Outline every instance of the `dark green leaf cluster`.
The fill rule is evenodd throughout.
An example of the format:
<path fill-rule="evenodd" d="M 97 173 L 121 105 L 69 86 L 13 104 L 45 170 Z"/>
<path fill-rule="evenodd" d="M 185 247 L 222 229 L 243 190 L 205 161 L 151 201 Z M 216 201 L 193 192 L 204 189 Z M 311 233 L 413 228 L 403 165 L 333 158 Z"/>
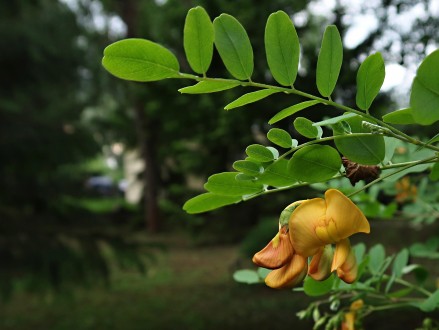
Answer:
<path fill-rule="evenodd" d="M 196 80 L 197 84 L 179 89 L 181 93 L 195 94 L 219 92 L 240 86 L 253 87 L 259 90 L 247 93 L 225 106 L 226 111 L 256 102 L 281 92 L 301 96 L 306 100 L 281 110 L 267 122 L 271 125 L 290 117 L 317 104 L 345 112 L 340 117 L 328 114 L 329 118 L 315 124 L 306 117 L 296 117 L 293 123 L 296 134 L 312 140 L 299 145 L 289 132 L 274 128 L 267 135 L 268 140 L 277 146 L 286 149 L 283 153 L 271 146 L 251 145 L 246 149 L 246 158 L 236 161 L 233 166 L 236 171 L 216 174 L 210 177 L 205 185 L 207 192 L 188 201 L 183 208 L 190 213 L 199 213 L 275 191 L 292 188 L 306 184 L 326 181 L 345 175 L 340 156 L 362 165 L 380 165 L 383 169 L 396 167 L 388 156 L 395 146 L 383 137 L 391 137 L 437 151 L 433 140 L 423 144 L 400 131 L 389 124 L 430 124 L 439 119 L 438 75 L 439 57 L 437 51 L 429 55 L 420 66 L 414 81 L 411 95 L 410 108 L 389 113 L 381 119 L 370 115 L 370 109 L 383 84 L 385 76 L 385 64 L 380 53 L 371 54 L 361 64 L 357 72 L 356 109 L 333 102 L 331 97 L 336 87 L 343 63 L 343 47 L 341 37 L 336 26 L 330 24 L 324 32 L 316 66 L 316 86 L 321 96 L 312 95 L 294 88 L 299 68 L 300 46 L 299 38 L 291 18 L 284 11 L 278 11 L 270 15 L 266 21 L 264 40 L 267 64 L 272 76 L 279 86 L 269 85 L 252 81 L 254 66 L 254 52 L 245 28 L 235 17 L 223 13 L 212 21 L 206 11 L 199 6 L 188 11 L 184 28 L 184 47 L 188 63 L 194 72 L 203 76 L 179 72 L 179 65 L 176 58 L 170 51 L 151 41 L 136 39 L 123 40 L 107 47 L 104 53 L 103 64 L 108 71 L 120 78 L 138 81 L 150 81 L 168 78 L 182 78 Z M 207 76 L 215 47 L 227 70 L 234 79 L 222 78 L 211 78 Z M 433 156 L 418 161 L 427 164 L 436 162 L 437 158 Z M 332 135 L 323 137 L 323 126 L 332 130 Z M 431 177 L 436 179 L 438 170 L 435 164 Z M 419 164 L 407 164 L 408 168 Z"/>

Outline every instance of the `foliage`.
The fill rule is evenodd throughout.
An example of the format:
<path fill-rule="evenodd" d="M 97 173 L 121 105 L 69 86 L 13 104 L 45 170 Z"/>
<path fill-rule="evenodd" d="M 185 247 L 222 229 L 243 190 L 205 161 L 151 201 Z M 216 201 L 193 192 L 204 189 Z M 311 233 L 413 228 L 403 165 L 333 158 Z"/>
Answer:
<path fill-rule="evenodd" d="M 199 46 L 199 51 L 185 49 L 190 64 L 201 76 L 180 72 L 177 60 L 172 54 L 153 42 L 128 39 L 109 45 L 104 52 L 103 65 L 111 74 L 123 79 L 138 81 L 149 81 L 168 78 L 188 79 L 196 81 L 195 85 L 179 89 L 181 93 L 196 94 L 209 93 L 242 87 L 251 87 L 257 91 L 247 93 L 225 107 L 229 110 L 268 98 L 273 99 L 279 93 L 299 96 L 303 101 L 281 110 L 268 122 L 274 124 L 300 111 L 308 110 L 317 104 L 326 106 L 330 119 L 314 122 L 306 117 L 298 117 L 292 122 L 296 132 L 309 140 L 298 145 L 285 130 L 270 131 L 266 138 L 280 148 L 251 143 L 245 150 L 246 158 L 234 163 L 235 172 L 223 172 L 210 176 L 204 186 L 207 192 L 191 199 L 182 207 L 189 213 L 199 213 L 265 195 L 316 183 L 341 180 L 347 174 L 347 167 L 342 167 L 341 155 L 359 166 L 374 166 L 381 175 L 377 177 L 365 174 L 361 179 L 367 183 L 350 190 L 348 196 L 352 198 L 379 183 L 398 178 L 412 171 L 433 169 L 431 177 L 437 178 L 438 150 L 435 137 L 426 143 L 396 127 L 391 123 L 406 123 L 429 126 L 438 120 L 439 94 L 437 81 L 439 64 L 439 50 L 434 51 L 424 59 L 417 72 L 410 95 L 410 107 L 403 111 L 396 111 L 384 117 L 372 114 L 370 110 L 382 86 L 385 75 L 384 61 L 380 53 L 371 54 L 359 66 L 356 76 L 356 108 L 331 99 L 343 62 L 343 52 L 340 34 L 336 26 L 329 26 L 325 31 L 316 66 L 316 85 L 320 96 L 296 89 L 299 45 L 296 31 L 286 13 L 278 11 L 268 17 L 264 42 L 268 66 L 273 77 L 281 86 L 257 82 L 252 79 L 254 68 L 255 55 L 247 32 L 237 19 L 227 14 L 221 14 L 210 23 L 203 8 L 198 7 L 188 14 L 184 37 L 184 45 Z M 320 283 L 307 276 L 303 289 L 308 296 L 330 295 L 328 302 L 333 313 L 321 315 L 317 307 L 323 302 L 312 303 L 306 311 L 299 313 L 300 318 L 313 317 L 316 328 L 326 324 L 327 329 L 338 327 L 343 323 L 358 322 L 365 316 L 378 310 L 412 306 L 429 313 L 439 307 L 439 293 L 422 288 L 426 273 L 417 265 L 408 265 L 409 251 L 405 249 L 395 255 L 386 256 L 383 245 L 376 245 L 365 254 L 365 245 L 358 245 L 355 251 L 358 268 L 357 282 L 345 284 L 333 276 Z M 210 49 L 215 46 L 227 71 L 234 79 L 209 77 L 207 73 L 212 56 Z M 235 274 L 235 279 L 245 283 L 253 283 L 264 277 L 264 273 L 245 270 Z M 409 159 L 401 161 L 395 152 L 396 142 L 406 144 L 408 149 L 419 147 L 422 151 L 408 154 Z M 203 18 L 198 34 L 193 32 L 193 23 L 195 11 Z M 413 284 L 402 279 L 403 275 L 414 271 L 419 283 Z M 341 298 L 355 302 L 349 307 L 339 308 Z M 197 41 L 203 31 L 203 48 Z M 287 33 L 288 45 L 283 43 L 283 33 Z M 333 115 L 334 110 L 341 112 L 341 116 Z M 395 284 L 402 286 L 392 291 Z"/>

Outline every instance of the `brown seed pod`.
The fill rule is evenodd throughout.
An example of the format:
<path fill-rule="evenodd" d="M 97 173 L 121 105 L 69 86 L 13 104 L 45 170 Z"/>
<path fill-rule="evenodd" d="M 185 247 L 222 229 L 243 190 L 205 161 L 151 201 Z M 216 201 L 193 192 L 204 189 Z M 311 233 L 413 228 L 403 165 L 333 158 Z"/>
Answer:
<path fill-rule="evenodd" d="M 353 186 L 361 180 L 368 182 L 372 181 L 378 178 L 380 174 L 380 168 L 375 165 L 362 165 L 351 161 L 345 157 L 342 157 L 342 163 L 345 168 L 346 172 L 346 176 L 350 181 Z"/>

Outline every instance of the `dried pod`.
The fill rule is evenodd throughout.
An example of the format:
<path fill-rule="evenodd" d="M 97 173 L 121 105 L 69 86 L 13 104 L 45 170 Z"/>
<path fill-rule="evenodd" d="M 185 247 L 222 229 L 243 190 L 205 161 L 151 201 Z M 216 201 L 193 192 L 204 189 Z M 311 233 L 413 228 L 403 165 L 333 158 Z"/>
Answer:
<path fill-rule="evenodd" d="M 345 157 L 342 157 L 342 163 L 345 168 L 346 172 L 346 176 L 350 181 L 353 186 L 361 180 L 368 182 L 372 181 L 378 178 L 380 173 L 380 168 L 375 165 L 362 165 L 351 161 Z"/>

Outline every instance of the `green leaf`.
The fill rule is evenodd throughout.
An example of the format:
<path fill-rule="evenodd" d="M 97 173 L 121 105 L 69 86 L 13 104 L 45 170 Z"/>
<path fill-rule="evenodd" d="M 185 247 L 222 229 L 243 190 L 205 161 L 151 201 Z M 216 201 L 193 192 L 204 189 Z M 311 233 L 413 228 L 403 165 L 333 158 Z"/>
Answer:
<path fill-rule="evenodd" d="M 397 254 L 393 263 L 392 272 L 395 276 L 397 278 L 401 277 L 403 274 L 403 270 L 407 265 L 409 258 L 409 253 L 408 249 L 403 249 Z"/>
<path fill-rule="evenodd" d="M 253 72 L 254 65 L 253 60 L 253 50 L 248 36 L 243 26 L 233 16 L 226 14 L 222 14 L 213 21 L 215 40 L 215 45 L 227 69 L 236 79 L 243 80 L 249 80 Z"/>
<path fill-rule="evenodd" d="M 342 155 L 355 162 L 365 165 L 374 165 L 379 163 L 385 158 L 385 145 L 383 136 L 376 135 L 361 137 L 350 137 L 349 134 L 345 134 L 334 130 L 334 135 L 338 136 L 342 135 L 347 138 L 339 138 L 335 139 L 335 145 Z M 362 126 L 362 117 L 358 116 L 353 117 L 345 120 L 350 126 L 353 133 L 365 133 L 370 131 Z"/>
<path fill-rule="evenodd" d="M 256 102 L 278 92 L 278 91 L 270 89 L 264 89 L 262 90 L 261 90 L 245 94 L 240 97 L 234 101 L 230 103 L 223 108 L 226 110 L 228 110 L 246 105 L 252 103 Z"/>
<path fill-rule="evenodd" d="M 202 81 L 200 82 L 199 82 L 195 85 L 182 88 L 178 90 L 180 93 L 193 94 L 197 94 L 210 93 L 222 91 L 236 87 L 240 85 L 240 83 L 239 82 L 227 81 Z"/>
<path fill-rule="evenodd" d="M 265 268 L 259 267 L 257 271 L 258 274 L 261 279 L 265 279 L 268 274 L 272 271 L 271 269 L 267 269 Z"/>
<path fill-rule="evenodd" d="M 264 146 L 258 144 L 255 144 L 248 146 L 245 151 L 248 156 L 254 160 L 261 163 L 265 162 L 269 162 L 273 160 L 274 160 L 274 156 L 272 152 Z"/>
<path fill-rule="evenodd" d="M 224 173 L 215 174 L 209 177 L 207 183 L 205 183 L 204 188 L 210 192 L 220 195 L 229 196 L 238 196 L 254 194 L 262 191 L 263 187 L 260 183 L 252 181 L 248 181 L 236 180 L 235 177 L 238 174 L 235 172 L 222 172 Z"/>
<path fill-rule="evenodd" d="M 366 250 L 366 247 L 364 243 L 358 243 L 353 247 L 355 255 L 357 262 L 357 263 L 361 263 L 363 261 Z"/>
<path fill-rule="evenodd" d="M 291 86 L 295 81 L 297 74 L 299 62 L 300 48 L 299 39 L 293 23 L 289 15 L 282 11 L 277 11 L 276 13 L 272 13 L 268 18 L 265 30 L 265 35 L 264 39 L 268 66 L 274 78 L 280 85 L 287 86 Z"/>
<path fill-rule="evenodd" d="M 188 62 L 194 72 L 201 74 L 205 74 L 209 68 L 212 59 L 213 53 L 214 34 L 213 25 L 207 12 L 202 7 L 198 6 L 197 7 L 190 9 L 186 17 L 184 28 L 184 48 Z"/>
<path fill-rule="evenodd" d="M 321 296 L 326 294 L 330 292 L 332 289 L 334 282 L 334 277 L 332 274 L 329 278 L 323 281 L 317 281 L 308 276 L 305 278 L 303 288 L 304 288 L 304 292 L 309 296 Z"/>
<path fill-rule="evenodd" d="M 398 146 L 399 142 L 399 140 L 395 138 L 386 136 L 384 137 L 385 143 L 385 156 L 383 160 L 384 165 L 385 164 L 389 163 L 393 157 L 394 154 L 397 146 Z"/>
<path fill-rule="evenodd" d="M 406 296 L 410 294 L 414 289 L 410 287 L 409 287 L 390 293 L 388 293 L 387 296 L 391 298 L 401 298 Z"/>
<path fill-rule="evenodd" d="M 325 181 L 333 177 L 341 168 L 341 158 L 336 149 L 326 145 L 310 145 L 302 148 L 296 152 L 290 160 L 288 166 L 289 170 L 294 178 L 299 181 L 312 183 Z"/>
<path fill-rule="evenodd" d="M 269 146 L 267 147 L 266 148 L 271 151 L 273 155 L 273 159 L 275 160 L 279 158 L 279 152 L 276 148 Z"/>
<path fill-rule="evenodd" d="M 437 289 L 434 293 L 420 304 L 419 307 L 423 312 L 431 312 L 438 308 L 439 308 L 439 289 Z"/>
<path fill-rule="evenodd" d="M 233 164 L 233 168 L 238 171 L 248 175 L 251 176 L 256 176 L 260 175 L 263 171 L 263 167 L 259 164 L 250 161 L 244 160 L 238 160 L 240 161 L 235 161 Z"/>
<path fill-rule="evenodd" d="M 425 281 L 428 277 L 428 272 L 423 266 L 416 264 L 411 264 L 403 268 L 403 274 L 414 273 L 414 275 L 418 283 L 424 283 Z"/>
<path fill-rule="evenodd" d="M 375 274 L 379 274 L 381 270 L 385 260 L 385 250 L 383 245 L 379 244 L 377 244 L 372 247 L 369 252 L 369 257 L 370 257 L 368 266 L 371 273 L 375 275 Z"/>
<path fill-rule="evenodd" d="M 414 124 L 416 123 L 413 116 L 411 108 L 404 108 L 406 109 L 402 109 L 391 112 L 387 114 L 386 114 L 382 117 L 384 122 L 392 124 L 399 124 L 401 125 Z"/>
<path fill-rule="evenodd" d="M 325 30 L 320 51 L 319 54 L 317 64 L 316 79 L 317 87 L 321 95 L 325 97 L 329 97 L 335 88 L 342 64 L 343 54 L 343 47 L 341 38 L 338 30 L 335 25 L 330 25 Z"/>
<path fill-rule="evenodd" d="M 209 211 L 228 205 L 237 203 L 242 200 L 240 196 L 226 196 L 214 194 L 209 192 L 210 193 L 205 193 L 194 197 L 186 202 L 183 206 L 183 210 L 190 214 L 202 213 Z"/>
<path fill-rule="evenodd" d="M 102 63 L 105 69 L 115 76 L 122 79 L 142 82 L 155 81 L 170 78 L 178 77 L 179 73 L 179 64 L 177 58 L 166 48 L 156 43 L 143 39 L 134 39 L 126 39 L 113 43 L 105 48 Z"/>
<path fill-rule="evenodd" d="M 256 179 L 256 177 L 247 175 L 242 173 L 238 173 L 235 177 L 236 180 L 239 181 L 251 181 Z"/>
<path fill-rule="evenodd" d="M 249 270 L 245 269 L 246 270 L 239 270 L 234 272 L 233 277 L 236 282 L 248 284 L 254 284 L 259 283 L 262 281 L 261 280 L 258 273 L 257 272 L 253 270 Z"/>
<path fill-rule="evenodd" d="M 291 173 L 288 169 L 288 161 L 284 159 L 280 159 L 275 162 L 267 167 L 264 171 L 258 178 L 258 182 L 271 186 L 276 187 L 281 187 L 290 186 L 298 181 L 293 177 Z"/>
<path fill-rule="evenodd" d="M 279 112 L 274 116 L 270 119 L 268 123 L 271 125 L 281 120 L 298 112 L 321 102 L 313 100 L 312 100 L 311 101 L 307 101 L 297 104 L 294 105 L 284 109 Z"/>
<path fill-rule="evenodd" d="M 313 122 L 306 118 L 302 117 L 299 117 L 294 120 L 294 126 L 297 132 L 302 135 L 308 138 L 315 138 L 319 137 L 319 129 L 320 127 L 313 126 Z"/>
<path fill-rule="evenodd" d="M 385 75 L 385 68 L 384 61 L 380 53 L 378 52 L 374 54 L 367 57 L 365 61 L 361 64 L 357 74 L 357 86 L 356 103 L 359 108 L 363 110 L 367 110 L 370 108 L 371 104 L 375 98 L 378 94 L 384 81 Z"/>
<path fill-rule="evenodd" d="M 282 129 L 276 128 L 272 128 L 267 134 L 267 138 L 273 143 L 281 147 L 286 148 L 290 148 L 294 146 L 294 143 L 297 143 L 297 140 L 293 140 L 290 134 L 286 131 Z"/>
<path fill-rule="evenodd" d="M 313 126 L 330 126 L 336 124 L 349 118 L 351 118 L 357 116 L 356 114 L 352 113 L 345 113 L 345 114 L 331 118 L 329 119 L 314 123 Z"/>
<path fill-rule="evenodd" d="M 413 117 L 416 123 L 424 125 L 430 125 L 439 119 L 439 50 L 436 50 L 427 56 L 418 68 L 417 73 L 412 85 L 410 100 L 410 105 L 412 109 Z"/>
<path fill-rule="evenodd" d="M 434 164 L 429 175 L 429 178 L 434 181 L 435 181 L 439 180 L 439 163 L 434 163 Z"/>

